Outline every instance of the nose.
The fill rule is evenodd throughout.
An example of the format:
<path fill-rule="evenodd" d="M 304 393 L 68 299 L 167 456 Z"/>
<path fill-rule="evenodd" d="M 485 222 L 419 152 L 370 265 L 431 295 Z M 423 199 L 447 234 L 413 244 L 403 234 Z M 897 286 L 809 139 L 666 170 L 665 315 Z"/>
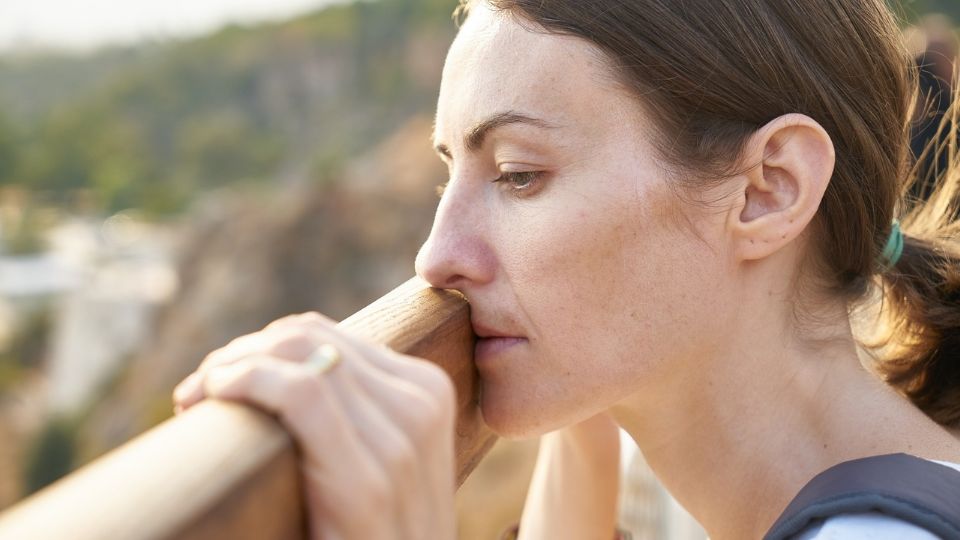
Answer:
<path fill-rule="evenodd" d="M 465 291 L 465 289 L 491 281 L 495 273 L 496 260 L 485 234 L 488 229 L 488 220 L 482 205 L 477 201 L 479 197 L 471 198 L 458 182 L 451 181 L 440 202 L 429 237 L 422 246 L 416 258 L 416 274 L 434 287 Z"/>

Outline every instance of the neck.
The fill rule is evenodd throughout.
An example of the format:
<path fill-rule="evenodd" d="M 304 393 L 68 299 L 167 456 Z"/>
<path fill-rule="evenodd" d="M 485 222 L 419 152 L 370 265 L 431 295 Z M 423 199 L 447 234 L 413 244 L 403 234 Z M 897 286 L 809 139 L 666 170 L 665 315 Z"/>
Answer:
<path fill-rule="evenodd" d="M 837 463 L 866 456 L 902 452 L 932 459 L 956 460 L 959 445 L 948 433 L 860 365 L 844 305 L 836 308 L 833 328 L 817 342 L 800 339 L 771 321 L 793 321 L 792 303 L 761 313 L 753 309 L 748 323 L 732 320 L 723 328 L 723 338 L 709 345 L 709 352 L 687 360 L 688 369 L 678 369 L 657 379 L 610 410 L 618 421 L 634 438 L 654 472 L 676 499 L 705 527 L 714 540 L 762 537 L 799 490 L 814 476 Z"/>

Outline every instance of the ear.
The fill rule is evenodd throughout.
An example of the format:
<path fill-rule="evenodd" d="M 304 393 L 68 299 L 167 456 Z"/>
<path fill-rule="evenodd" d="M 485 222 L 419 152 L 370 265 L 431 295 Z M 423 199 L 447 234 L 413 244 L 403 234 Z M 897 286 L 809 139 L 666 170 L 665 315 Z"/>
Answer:
<path fill-rule="evenodd" d="M 775 119 L 753 135 L 746 145 L 743 161 L 750 168 L 741 175 L 743 189 L 738 195 L 738 203 L 728 217 L 728 227 L 733 235 L 734 249 L 737 260 L 758 260 L 770 256 L 799 237 L 815 216 L 833 173 L 835 162 L 835 150 L 830 136 L 817 122 L 806 116 L 798 114 L 789 114 Z"/>

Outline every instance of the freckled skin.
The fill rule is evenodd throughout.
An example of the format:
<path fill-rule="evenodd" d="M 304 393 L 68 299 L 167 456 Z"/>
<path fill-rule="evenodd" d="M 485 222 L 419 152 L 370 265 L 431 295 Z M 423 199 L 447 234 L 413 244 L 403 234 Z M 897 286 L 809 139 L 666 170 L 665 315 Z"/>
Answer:
<path fill-rule="evenodd" d="M 682 193 L 664 169 L 650 141 L 657 137 L 638 100 L 619 89 L 590 43 L 531 30 L 478 1 L 449 53 L 438 102 L 435 143 L 443 147 L 451 179 L 438 209 L 434 227 L 417 260 L 417 272 L 435 286 L 461 290 L 471 302 L 474 323 L 523 340 L 498 354 L 481 356 L 482 411 L 491 428 L 507 437 L 535 436 L 606 412 L 633 437 L 664 486 L 716 539 L 760 538 L 808 479 L 834 464 L 872 454 L 909 452 L 930 459 L 956 460 L 956 440 L 900 395 L 861 366 L 845 299 L 798 286 L 809 253 L 808 231 L 832 175 L 835 152 L 830 136 L 814 120 L 795 113 L 775 119 L 749 137 L 743 158 L 752 166 L 702 192 Z M 467 151 L 462 138 L 479 123 L 507 111 L 541 119 L 555 128 L 510 124 L 492 131 L 479 151 Z M 797 319 L 800 299 L 816 313 L 814 326 Z"/>
<path fill-rule="evenodd" d="M 537 435 L 593 415 L 657 379 L 658 374 L 677 362 L 693 360 L 724 332 L 717 307 L 730 302 L 717 283 L 728 258 L 712 238 L 698 238 L 680 218 L 679 202 L 648 140 L 652 135 L 636 100 L 615 86 L 598 52 L 582 40 L 530 32 L 510 17 L 478 7 L 464 24 L 447 58 L 438 105 L 435 140 L 451 149 L 450 181 L 440 205 L 434 227 L 418 258 L 418 272 L 435 285 L 458 289 L 469 298 L 476 318 L 529 339 L 528 343 L 508 350 L 495 364 L 481 371 L 483 383 L 482 411 L 488 423 L 501 435 L 516 437 Z M 463 135 L 487 116 L 513 110 L 558 126 L 548 130 L 527 126 L 506 126 L 491 134 L 481 151 L 471 154 L 462 143 Z M 517 164 L 546 174 L 528 196 L 515 196 L 506 185 L 493 183 L 504 167 Z M 708 213 L 690 220 L 723 219 Z"/>

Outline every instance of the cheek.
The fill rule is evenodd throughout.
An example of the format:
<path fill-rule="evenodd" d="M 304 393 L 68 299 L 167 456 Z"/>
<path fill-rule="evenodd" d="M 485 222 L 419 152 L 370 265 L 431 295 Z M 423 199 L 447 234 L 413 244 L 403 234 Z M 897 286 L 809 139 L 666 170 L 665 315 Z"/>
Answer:
<path fill-rule="evenodd" d="M 514 251 L 517 255 L 508 265 L 513 270 L 510 280 L 515 293 L 528 312 L 537 331 L 555 338 L 566 336 L 589 342 L 584 335 L 602 335 L 602 329 L 614 325 L 618 337 L 628 338 L 643 331 L 650 318 L 648 311 L 656 311 L 659 318 L 670 317 L 671 300 L 683 294 L 682 280 L 678 280 L 677 267 L 686 264 L 685 245 L 690 242 L 674 224 L 666 209 L 671 194 L 643 193 L 635 200 L 594 199 L 582 200 L 580 205 L 564 205 L 564 210 L 548 219 L 541 216 L 524 227 L 523 246 Z"/>
<path fill-rule="evenodd" d="M 709 245 L 688 229 L 675 194 L 665 186 L 636 191 L 626 179 L 619 185 L 604 185 L 605 191 L 559 190 L 545 201 L 517 205 L 498 223 L 510 223 L 494 239 L 502 272 L 498 279 L 516 303 L 514 311 L 530 334 L 530 354 L 485 382 L 483 405 L 484 417 L 496 431 L 505 436 L 532 436 L 576 422 L 611 406 L 649 384 L 656 384 L 657 374 L 680 368 L 679 357 L 696 358 L 695 350 L 706 338 L 709 315 L 716 313 L 720 275 Z"/>
<path fill-rule="evenodd" d="M 597 400 L 617 400 L 632 392 L 652 371 L 670 364 L 670 357 L 690 345 L 690 330 L 709 304 L 709 249 L 678 223 L 673 192 L 640 193 L 635 200 L 593 198 L 559 206 L 547 219 L 545 211 L 523 217 L 511 259 L 502 260 L 510 286 L 534 332 L 537 370 L 528 381 L 535 381 L 542 397 L 541 410 L 549 410 L 547 403 L 555 403 L 557 416 L 586 408 L 596 410 L 613 404 Z"/>

